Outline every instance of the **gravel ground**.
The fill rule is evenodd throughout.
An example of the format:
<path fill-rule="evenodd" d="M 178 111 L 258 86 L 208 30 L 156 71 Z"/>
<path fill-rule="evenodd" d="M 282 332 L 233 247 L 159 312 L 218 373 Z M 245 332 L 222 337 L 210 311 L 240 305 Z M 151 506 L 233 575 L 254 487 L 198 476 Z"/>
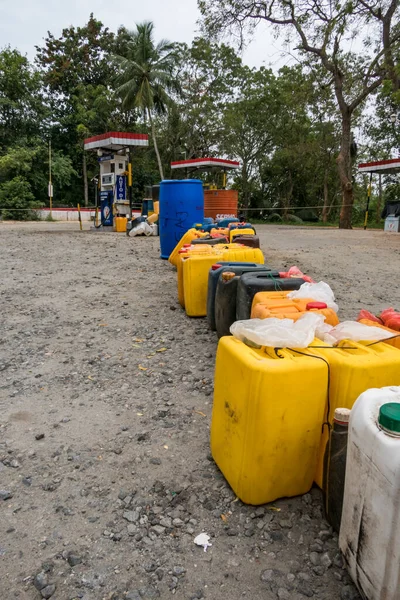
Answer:
<path fill-rule="evenodd" d="M 51 598 L 55 600 L 136 600 L 153 598 L 255 600 L 318 598 L 352 600 L 360 598 L 342 566 L 335 536 L 324 519 L 319 491 L 256 508 L 238 502 L 210 457 L 208 440 L 212 402 L 216 334 L 208 332 L 205 319 L 188 319 L 177 303 L 175 273 L 169 264 L 158 259 L 158 238 L 128 238 L 122 234 L 79 232 L 76 224 L 0 224 L 1 287 L 0 420 L 0 600 Z M 335 290 L 343 318 L 354 318 L 362 305 L 375 311 L 391 305 L 400 307 L 398 287 L 400 236 L 378 232 L 346 231 L 258 226 L 267 264 L 281 268 L 296 264 L 316 279 L 326 279 Z M 202 530 L 211 535 L 212 546 L 206 553 L 192 542 Z"/>

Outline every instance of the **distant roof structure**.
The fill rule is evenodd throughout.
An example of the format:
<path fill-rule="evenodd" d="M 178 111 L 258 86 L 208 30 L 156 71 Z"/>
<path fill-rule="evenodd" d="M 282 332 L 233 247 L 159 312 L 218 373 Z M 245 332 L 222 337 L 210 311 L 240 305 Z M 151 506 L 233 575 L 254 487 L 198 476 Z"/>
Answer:
<path fill-rule="evenodd" d="M 191 169 L 206 170 L 211 168 L 232 169 L 237 169 L 240 167 L 240 163 L 236 161 L 224 159 L 207 157 L 208 158 L 200 158 L 185 160 L 171 162 L 171 169 L 178 169 L 182 168 Z"/>
<path fill-rule="evenodd" d="M 362 173 L 374 173 L 391 174 L 400 173 L 400 158 L 395 158 L 397 159 L 392 159 L 362 163 L 358 165 L 358 171 Z"/>
<path fill-rule="evenodd" d="M 115 132 L 108 132 L 103 134 L 84 139 L 84 150 L 96 150 L 101 149 L 117 151 L 132 146 L 148 146 L 148 135 L 146 134 Z"/>

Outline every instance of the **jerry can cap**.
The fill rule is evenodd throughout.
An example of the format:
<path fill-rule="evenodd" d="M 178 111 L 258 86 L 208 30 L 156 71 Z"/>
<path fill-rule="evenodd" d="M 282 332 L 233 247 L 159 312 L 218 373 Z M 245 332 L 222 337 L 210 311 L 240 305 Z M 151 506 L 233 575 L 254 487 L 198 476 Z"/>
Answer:
<path fill-rule="evenodd" d="M 380 407 L 378 422 L 382 429 L 388 432 L 397 436 L 400 436 L 400 403 L 391 402 L 384 404 Z"/>
<path fill-rule="evenodd" d="M 327 304 L 324 302 L 315 301 L 307 303 L 306 308 L 306 310 L 319 309 L 324 309 L 328 308 Z"/>
<path fill-rule="evenodd" d="M 344 424 L 348 424 L 350 418 L 351 410 L 347 408 L 336 408 L 334 412 L 334 421 L 337 423 Z"/>
<path fill-rule="evenodd" d="M 227 282 L 231 280 L 235 277 L 235 273 L 230 271 L 224 271 L 221 276 L 222 280 L 225 282 Z"/>

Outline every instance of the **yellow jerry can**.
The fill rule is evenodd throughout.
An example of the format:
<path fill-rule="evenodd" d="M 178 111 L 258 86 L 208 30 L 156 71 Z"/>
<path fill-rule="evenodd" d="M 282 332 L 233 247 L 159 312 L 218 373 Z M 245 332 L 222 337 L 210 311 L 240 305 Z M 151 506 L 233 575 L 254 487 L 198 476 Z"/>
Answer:
<path fill-rule="evenodd" d="M 115 231 L 118 232 L 126 232 L 127 226 L 127 218 L 125 217 L 115 217 L 114 221 L 115 227 Z"/>
<path fill-rule="evenodd" d="M 211 427 L 211 450 L 213 458 L 237 496 L 245 503 L 258 505 L 274 501 L 278 498 L 295 496 L 308 492 L 312 486 L 317 462 L 328 384 L 328 367 L 323 361 L 296 353 L 288 349 L 279 349 L 270 348 L 254 349 L 233 337 L 228 336 L 220 338 L 216 360 L 214 398 Z"/>
<path fill-rule="evenodd" d="M 237 244 L 227 244 L 226 246 L 222 245 L 214 246 L 215 251 L 214 258 L 207 256 L 192 256 L 182 262 L 182 271 L 183 293 L 184 306 L 188 316 L 199 317 L 207 315 L 208 274 L 211 266 L 219 261 L 227 261 L 248 262 L 264 264 L 264 257 L 261 249 L 247 247 Z"/>
<path fill-rule="evenodd" d="M 175 247 L 168 259 L 168 261 L 176 267 L 179 260 L 179 252 L 185 245 L 190 244 L 193 239 L 199 239 L 208 235 L 208 233 L 202 232 L 194 228 L 191 228 L 185 233 Z"/>
<path fill-rule="evenodd" d="M 355 342 L 347 340 L 339 342 L 338 346 L 331 347 L 316 339 L 313 344 L 303 352 L 322 357 L 329 363 L 330 377 L 329 395 L 326 402 L 324 421 L 332 425 L 335 409 L 340 407 L 350 409 L 361 394 L 371 388 L 379 388 L 387 386 L 400 386 L 400 350 L 382 342 L 377 343 L 369 342 Z M 318 462 L 314 480 L 321 489 L 323 486 L 323 464 L 326 445 L 329 437 L 328 426 L 324 425 L 319 450 Z"/>
<path fill-rule="evenodd" d="M 178 300 L 182 307 L 185 307 L 184 297 L 183 274 L 183 262 L 191 257 L 211 258 L 210 268 L 215 262 L 222 259 L 215 252 L 212 245 L 200 245 L 198 246 L 192 246 L 186 250 L 187 249 L 181 249 L 180 253 L 178 253 L 177 272 L 177 280 Z"/>

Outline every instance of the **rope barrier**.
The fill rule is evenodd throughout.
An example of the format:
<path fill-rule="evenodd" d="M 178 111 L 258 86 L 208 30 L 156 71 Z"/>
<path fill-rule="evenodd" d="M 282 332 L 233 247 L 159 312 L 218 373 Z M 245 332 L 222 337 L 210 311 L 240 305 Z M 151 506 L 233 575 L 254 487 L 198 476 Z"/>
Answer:
<path fill-rule="evenodd" d="M 34 212 L 46 210 L 46 211 L 50 211 L 49 207 L 31 208 L 20 208 L 4 207 L 0 207 L 0 211 L 8 211 L 12 212 L 21 211 L 34 211 Z M 52 211 L 62 210 L 63 211 L 70 211 L 77 212 L 77 209 L 74 207 L 56 207 L 52 206 Z M 81 207 L 81 211 L 95 211 L 97 207 L 93 206 L 94 207 Z M 141 205 L 136 205 L 138 206 L 133 205 L 132 207 L 135 211 L 141 209 Z"/>
<path fill-rule="evenodd" d="M 239 211 L 269 211 L 273 212 L 278 211 L 286 211 L 312 209 L 324 208 L 324 205 L 319 205 L 315 206 L 306 206 L 292 207 L 294 206 L 286 207 L 278 207 L 274 208 L 268 207 L 258 207 L 238 208 Z M 49 210 L 49 207 L 43 206 L 44 207 L 22 208 L 0 207 L 0 210 L 19 211 L 32 211 Z M 357 208 L 362 208 L 355 205 L 347 204 L 346 205 L 338 204 L 328 207 L 329 209 L 336 208 L 350 207 Z M 66 210 L 77 211 L 75 207 L 53 207 L 53 210 Z M 213 210 L 226 209 L 226 207 L 222 207 L 213 204 Z M 81 207 L 81 210 L 96 210 L 95 206 L 91 207 Z M 139 204 L 133 204 L 132 208 L 141 209 L 143 205 Z"/>
<path fill-rule="evenodd" d="M 296 210 L 313 209 L 324 208 L 324 205 L 319 205 L 315 206 L 302 206 L 296 207 L 292 206 L 286 207 L 278 207 L 274 208 L 270 207 L 263 207 L 265 208 L 260 207 L 238 208 L 238 210 L 243 211 L 272 211 L 272 212 L 281 210 L 283 211 L 288 210 L 286 211 Z M 332 205 L 326 208 L 330 209 L 335 208 L 341 208 L 345 207 L 360 208 L 353 204 L 345 204 L 347 205 L 340 204 Z M 218 206 L 213 206 L 213 208 L 218 208 Z"/>

